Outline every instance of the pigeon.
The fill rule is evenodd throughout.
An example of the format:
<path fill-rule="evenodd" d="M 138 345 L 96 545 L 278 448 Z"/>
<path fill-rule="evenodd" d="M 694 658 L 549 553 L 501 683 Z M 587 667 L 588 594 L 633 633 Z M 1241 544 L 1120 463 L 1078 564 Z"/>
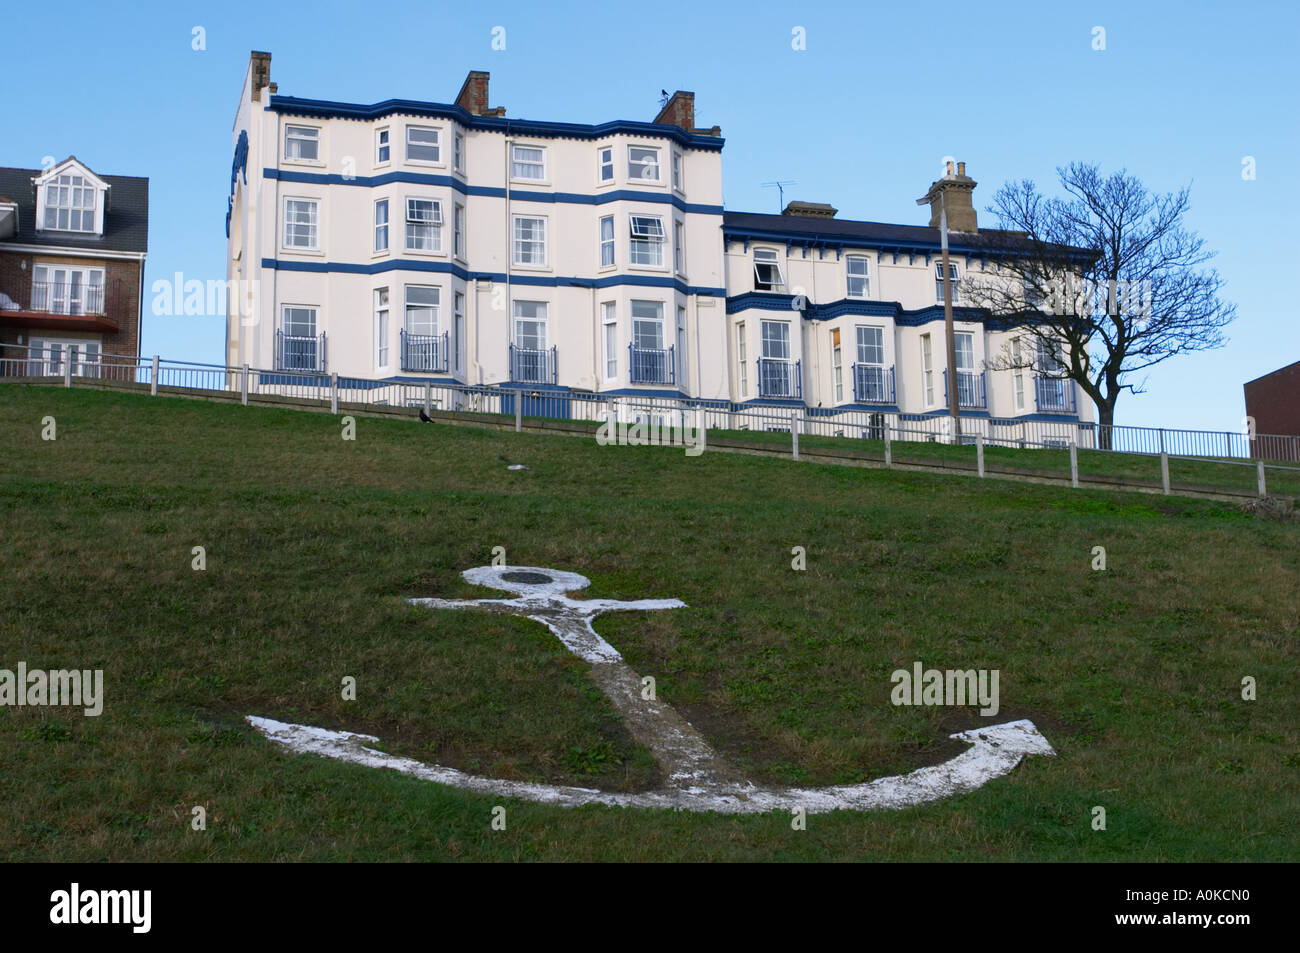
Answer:
<path fill-rule="evenodd" d="M 418 415 L 421 422 L 427 423 L 432 422 L 432 418 L 429 417 L 421 407 Z"/>
<path fill-rule="evenodd" d="M 522 464 L 510 462 L 504 455 L 498 455 L 498 459 L 506 463 L 507 463 L 507 470 L 528 470 L 531 468 Z"/>

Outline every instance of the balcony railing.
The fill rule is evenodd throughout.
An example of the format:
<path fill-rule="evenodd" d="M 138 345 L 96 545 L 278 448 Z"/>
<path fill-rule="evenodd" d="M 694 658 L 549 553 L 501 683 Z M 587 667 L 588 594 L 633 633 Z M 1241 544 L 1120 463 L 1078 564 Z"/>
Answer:
<path fill-rule="evenodd" d="M 894 367 L 885 368 L 881 365 L 852 364 L 854 401 L 860 403 L 869 403 L 892 404 L 896 403 L 895 392 Z"/>
<path fill-rule="evenodd" d="M 634 384 L 659 384 L 670 385 L 675 383 L 675 371 L 674 348 L 671 346 L 665 349 L 643 348 L 629 345 L 630 382 Z"/>
<path fill-rule="evenodd" d="M 327 370 L 326 352 L 326 336 L 323 332 L 315 336 L 286 335 L 282 330 L 276 332 L 275 351 L 275 364 L 277 370 L 314 371 L 323 372 Z"/>
<path fill-rule="evenodd" d="M 1076 407 L 1074 382 L 1068 379 L 1035 377 L 1036 408 L 1039 412 L 1054 413 L 1075 413 Z"/>
<path fill-rule="evenodd" d="M 105 299 L 103 286 L 68 282 L 37 282 L 32 285 L 31 310 L 66 315 L 103 314 Z"/>
<path fill-rule="evenodd" d="M 958 407 L 964 409 L 985 409 L 987 405 L 984 373 L 957 371 L 957 387 Z M 948 371 L 944 370 L 944 400 L 946 405 L 948 399 Z"/>
<path fill-rule="evenodd" d="M 402 371 L 434 373 L 444 373 L 448 370 L 449 360 L 448 334 L 412 334 L 403 329 L 400 334 L 401 360 Z"/>
<path fill-rule="evenodd" d="M 802 399 L 801 362 L 766 358 L 759 358 L 757 362 L 759 390 L 760 397 L 771 398 L 785 398 Z"/>
<path fill-rule="evenodd" d="M 557 380 L 557 354 L 555 346 L 549 349 L 532 349 L 509 345 L 510 382 L 540 384 L 555 384 Z"/>

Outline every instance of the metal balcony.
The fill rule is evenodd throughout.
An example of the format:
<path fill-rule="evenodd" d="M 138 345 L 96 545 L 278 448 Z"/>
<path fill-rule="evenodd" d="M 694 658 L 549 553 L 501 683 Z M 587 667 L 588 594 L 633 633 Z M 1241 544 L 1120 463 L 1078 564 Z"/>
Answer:
<path fill-rule="evenodd" d="M 325 372 L 327 368 L 326 355 L 326 336 L 323 332 L 315 336 L 301 336 L 287 335 L 281 330 L 276 332 L 275 349 L 275 366 L 276 370 Z"/>
<path fill-rule="evenodd" d="M 670 385 L 675 383 L 675 371 L 674 348 L 671 346 L 665 349 L 641 348 L 629 344 L 630 382 L 634 384 L 651 384 Z"/>
<path fill-rule="evenodd" d="M 522 348 L 511 344 L 509 350 L 510 381 L 514 383 L 545 384 L 557 384 L 557 352 L 555 346 L 549 349 L 536 349 Z"/>
<path fill-rule="evenodd" d="M 772 398 L 802 399 L 801 362 L 766 358 L 759 358 L 757 362 L 759 393 L 760 397 Z"/>
<path fill-rule="evenodd" d="M 449 365 L 449 342 L 447 333 L 426 335 L 409 333 L 403 329 L 400 334 L 401 370 L 409 372 L 446 373 Z"/>
<path fill-rule="evenodd" d="M 861 403 L 896 404 L 895 390 L 894 367 L 885 368 L 881 365 L 852 364 L 854 402 Z"/>

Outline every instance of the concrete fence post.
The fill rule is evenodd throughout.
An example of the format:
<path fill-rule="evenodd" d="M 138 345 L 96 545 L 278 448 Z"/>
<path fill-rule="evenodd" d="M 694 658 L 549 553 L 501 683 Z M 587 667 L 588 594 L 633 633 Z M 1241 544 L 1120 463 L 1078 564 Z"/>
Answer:
<path fill-rule="evenodd" d="M 246 407 L 248 403 L 249 387 L 249 379 L 250 369 L 247 363 L 242 367 L 241 382 L 241 403 Z"/>
<path fill-rule="evenodd" d="M 64 359 L 64 379 L 65 387 L 71 388 L 72 384 L 72 362 L 70 352 Z"/>
<path fill-rule="evenodd" d="M 700 435 L 704 433 L 706 421 L 703 407 L 697 406 L 695 409 L 695 428 L 698 441 Z"/>
<path fill-rule="evenodd" d="M 157 355 L 153 355 L 151 365 L 151 396 L 156 396 L 158 391 L 158 383 L 160 363 L 160 357 Z"/>
<path fill-rule="evenodd" d="M 331 390 L 331 414 L 338 414 L 338 376 L 337 372 L 331 372 L 330 384 Z"/>
<path fill-rule="evenodd" d="M 886 469 L 892 467 L 892 427 L 886 418 L 884 433 L 884 456 Z"/>
<path fill-rule="evenodd" d="M 1162 451 L 1160 456 L 1161 462 L 1161 472 L 1163 493 L 1167 495 L 1171 492 L 1169 469 L 1168 454 Z"/>
<path fill-rule="evenodd" d="M 431 381 L 425 381 L 424 398 L 424 411 L 426 415 L 430 415 L 432 408 L 432 386 Z"/>
<path fill-rule="evenodd" d="M 1069 446 L 1070 465 L 1071 475 L 1071 486 L 1077 489 L 1079 485 L 1078 474 L 1078 468 L 1077 445 L 1075 441 L 1071 439 Z"/>
<path fill-rule="evenodd" d="M 982 434 L 978 434 L 976 438 L 977 474 L 982 479 L 985 475 L 984 448 L 984 438 Z"/>
<path fill-rule="evenodd" d="M 516 432 L 522 432 L 522 409 L 523 391 L 518 389 L 515 393 L 515 428 Z"/>
<path fill-rule="evenodd" d="M 1257 462 L 1258 497 L 1263 498 L 1266 496 L 1266 482 L 1265 465 L 1262 459 Z"/>
<path fill-rule="evenodd" d="M 792 452 L 792 457 L 795 462 L 799 460 L 799 419 L 798 411 L 792 411 L 791 416 Z"/>

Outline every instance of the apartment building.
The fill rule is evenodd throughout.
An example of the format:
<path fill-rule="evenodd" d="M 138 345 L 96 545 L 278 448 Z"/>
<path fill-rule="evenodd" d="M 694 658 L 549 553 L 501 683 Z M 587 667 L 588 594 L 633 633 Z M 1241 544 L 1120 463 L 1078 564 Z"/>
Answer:
<path fill-rule="evenodd" d="M 792 201 L 780 215 L 733 212 L 722 208 L 721 129 L 696 127 L 693 93 L 676 91 L 651 121 L 614 121 L 595 125 L 515 119 L 489 101 L 489 74 L 471 71 L 452 103 L 388 100 L 371 106 L 282 96 L 270 77 L 270 53 L 251 54 L 232 131 L 233 162 L 227 219 L 229 280 L 235 282 L 227 324 L 227 364 L 360 378 L 447 382 L 508 388 L 809 408 L 812 413 L 893 412 L 920 419 L 946 415 L 946 387 L 956 386 L 963 415 L 1062 421 L 1064 434 L 1085 415 L 1073 384 L 1051 374 L 1061 356 L 1043 353 L 1039 371 L 991 369 L 999 352 L 1031 345 L 962 297 L 966 276 L 997 274 L 982 241 L 964 168 L 941 177 L 930 194 L 945 194 L 952 233 L 950 275 L 955 291 L 956 367 L 946 368 L 937 209 L 926 227 L 840 220 L 832 206 Z"/>

